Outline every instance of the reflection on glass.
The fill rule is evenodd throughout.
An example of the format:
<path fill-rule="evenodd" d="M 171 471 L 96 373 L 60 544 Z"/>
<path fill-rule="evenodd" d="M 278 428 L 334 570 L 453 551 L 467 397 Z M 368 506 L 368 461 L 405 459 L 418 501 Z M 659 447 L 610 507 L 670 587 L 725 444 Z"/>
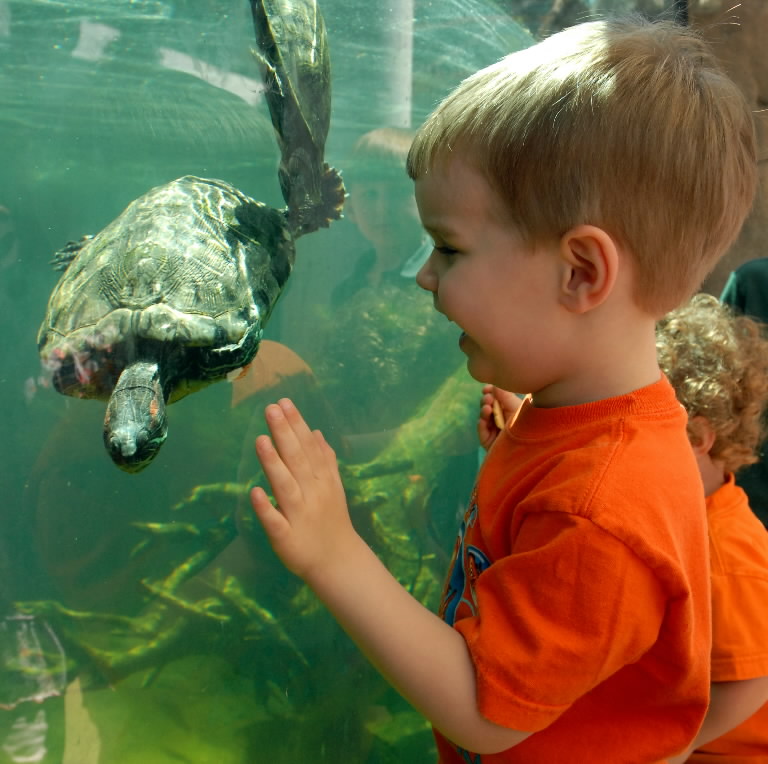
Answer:
<path fill-rule="evenodd" d="M 62 644 L 49 624 L 30 615 L 16 614 L 4 617 L 0 625 L 0 708 L 10 710 L 22 703 L 30 701 L 41 702 L 47 698 L 60 695 L 67 683 L 66 658 Z"/>

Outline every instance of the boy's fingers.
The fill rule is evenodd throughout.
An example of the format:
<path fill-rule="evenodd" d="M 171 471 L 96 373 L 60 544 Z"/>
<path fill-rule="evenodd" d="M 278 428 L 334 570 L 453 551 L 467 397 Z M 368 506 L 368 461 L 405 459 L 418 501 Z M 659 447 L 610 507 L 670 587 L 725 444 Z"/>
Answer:
<path fill-rule="evenodd" d="M 257 515 L 263 522 L 265 517 L 271 514 L 272 512 L 277 511 L 262 487 L 256 486 L 251 491 L 250 496 L 252 505 Z"/>
<path fill-rule="evenodd" d="M 294 502 L 301 498 L 301 490 L 291 471 L 284 462 L 282 455 L 278 452 L 268 436 L 262 435 L 257 438 L 255 444 L 256 453 L 272 489 L 274 495 L 283 513 Z"/>
<path fill-rule="evenodd" d="M 335 451 L 325 439 L 321 431 L 316 430 L 311 433 L 315 439 L 319 453 L 324 465 L 326 474 L 332 474 L 337 488 L 343 493 L 344 489 L 338 467 L 337 457 Z"/>
<path fill-rule="evenodd" d="M 296 476 L 299 480 L 316 475 L 316 467 L 322 458 L 314 437 L 308 426 L 295 406 L 287 399 L 281 399 L 278 403 L 267 407 L 265 415 L 278 452 L 288 467 Z"/>
<path fill-rule="evenodd" d="M 278 404 L 307 456 L 314 460 L 318 459 L 321 455 L 321 451 L 318 447 L 317 440 L 314 433 L 310 428 L 301 414 L 290 399 L 284 398 L 279 401 Z"/>
<path fill-rule="evenodd" d="M 494 400 L 492 406 L 492 412 L 493 420 L 495 425 L 499 430 L 503 430 L 505 427 L 505 416 L 503 411 L 501 405 L 498 400 Z"/>
<path fill-rule="evenodd" d="M 290 422 L 280 404 L 270 404 L 265 410 L 265 419 L 271 435 L 277 454 L 290 472 L 295 474 L 299 480 L 312 474 L 307 464 L 307 458 L 302 440 L 302 430 L 293 416 Z"/>
<path fill-rule="evenodd" d="M 276 540 L 288 530 L 290 526 L 284 515 L 274 506 L 265 492 L 261 487 L 257 486 L 252 489 L 250 496 L 252 505 L 255 513 L 268 536 L 272 540 Z"/>

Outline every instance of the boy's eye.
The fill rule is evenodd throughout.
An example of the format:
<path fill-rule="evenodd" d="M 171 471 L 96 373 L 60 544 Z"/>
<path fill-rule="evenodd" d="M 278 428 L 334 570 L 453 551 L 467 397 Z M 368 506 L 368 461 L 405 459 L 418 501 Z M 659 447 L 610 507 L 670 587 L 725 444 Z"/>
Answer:
<path fill-rule="evenodd" d="M 452 247 L 445 245 L 435 245 L 435 250 L 445 257 L 450 257 L 456 255 L 458 252 L 458 250 Z"/>

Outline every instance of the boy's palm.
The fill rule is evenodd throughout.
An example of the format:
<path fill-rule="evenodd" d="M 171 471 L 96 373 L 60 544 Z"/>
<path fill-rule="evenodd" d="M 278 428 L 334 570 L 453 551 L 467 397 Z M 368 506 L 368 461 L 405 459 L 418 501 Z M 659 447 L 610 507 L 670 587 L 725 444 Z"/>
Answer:
<path fill-rule="evenodd" d="M 297 410 L 289 400 L 283 399 L 279 403 L 268 406 L 264 414 L 273 439 L 265 435 L 256 439 L 256 451 L 272 490 L 277 506 L 273 505 L 262 487 L 255 487 L 251 493 L 252 504 L 275 552 L 289 570 L 309 581 L 336 559 L 342 559 L 345 542 L 355 540 L 356 534 L 351 522 L 334 452 L 319 431 L 311 431 Z"/>

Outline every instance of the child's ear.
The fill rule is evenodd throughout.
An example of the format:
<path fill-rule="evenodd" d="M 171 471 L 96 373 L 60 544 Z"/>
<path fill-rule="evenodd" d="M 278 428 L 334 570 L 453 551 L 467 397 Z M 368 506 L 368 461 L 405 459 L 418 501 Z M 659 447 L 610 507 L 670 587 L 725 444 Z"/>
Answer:
<path fill-rule="evenodd" d="M 712 427 L 707 419 L 701 415 L 697 415 L 689 418 L 687 427 L 688 437 L 694 452 L 698 456 L 703 456 L 708 455 L 712 448 L 716 439 L 716 435 Z"/>
<path fill-rule="evenodd" d="M 559 245 L 562 272 L 560 288 L 560 303 L 570 311 L 576 313 L 584 313 L 600 305 L 609 295 L 615 283 L 618 274 L 619 258 L 616 245 L 612 237 L 601 228 L 590 225 L 579 225 L 569 230 L 560 238 Z"/>

